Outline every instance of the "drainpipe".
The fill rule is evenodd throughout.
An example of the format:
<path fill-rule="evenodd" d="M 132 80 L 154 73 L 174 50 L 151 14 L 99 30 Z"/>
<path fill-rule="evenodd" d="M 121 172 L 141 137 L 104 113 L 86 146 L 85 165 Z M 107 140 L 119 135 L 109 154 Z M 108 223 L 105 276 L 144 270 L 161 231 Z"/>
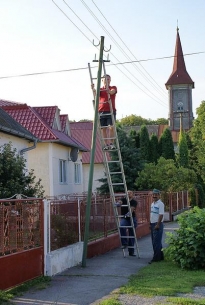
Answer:
<path fill-rule="evenodd" d="M 22 149 L 21 151 L 20 149 L 20 155 L 22 155 L 26 152 L 36 148 L 36 145 L 38 141 L 38 139 L 35 139 L 34 141 L 34 145 L 30 147 Z"/>

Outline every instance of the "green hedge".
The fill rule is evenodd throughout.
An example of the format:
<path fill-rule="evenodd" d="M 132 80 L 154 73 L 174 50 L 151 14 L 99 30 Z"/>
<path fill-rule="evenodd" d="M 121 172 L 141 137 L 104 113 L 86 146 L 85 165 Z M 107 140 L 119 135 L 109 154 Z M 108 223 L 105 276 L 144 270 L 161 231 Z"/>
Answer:
<path fill-rule="evenodd" d="M 171 260 L 175 262 L 181 266 L 181 268 L 190 269 L 205 269 L 205 209 L 200 209 L 199 207 L 195 207 L 191 210 L 187 211 L 182 214 L 178 216 L 179 229 L 173 233 L 168 232 L 166 240 L 168 247 L 163 250 L 165 254 L 166 259 Z"/>

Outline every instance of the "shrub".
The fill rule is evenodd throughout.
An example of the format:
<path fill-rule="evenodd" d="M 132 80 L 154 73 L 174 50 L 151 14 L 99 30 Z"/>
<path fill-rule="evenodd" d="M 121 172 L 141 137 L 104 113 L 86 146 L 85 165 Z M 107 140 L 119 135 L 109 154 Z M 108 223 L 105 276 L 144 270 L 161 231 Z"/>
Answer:
<path fill-rule="evenodd" d="M 200 209 L 199 207 L 195 207 L 191 210 L 187 211 L 182 214 L 178 216 L 178 220 L 180 227 L 175 233 L 167 233 L 167 237 L 166 241 L 169 245 L 164 251 L 166 258 L 174 261 L 182 267 L 180 268 L 189 269 L 200 269 L 205 268 L 205 214 L 205 209 Z"/>
<path fill-rule="evenodd" d="M 75 243 L 78 242 L 78 235 L 74 227 L 75 223 L 71 222 L 71 220 L 64 215 L 52 215 L 51 218 L 51 229 L 52 227 L 51 234 L 51 241 L 52 239 L 51 246 L 52 250 L 55 250 Z"/>

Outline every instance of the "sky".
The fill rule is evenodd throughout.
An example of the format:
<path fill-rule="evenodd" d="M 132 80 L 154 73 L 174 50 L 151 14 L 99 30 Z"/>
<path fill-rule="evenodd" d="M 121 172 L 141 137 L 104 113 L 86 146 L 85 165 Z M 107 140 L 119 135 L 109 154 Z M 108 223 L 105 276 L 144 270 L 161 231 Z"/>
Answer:
<path fill-rule="evenodd" d="M 98 63 L 92 61 L 99 58 L 99 41 L 104 36 L 105 50 L 110 52 L 104 52 L 104 59 L 109 54 L 109 62 L 105 63 L 106 73 L 111 75 L 111 85 L 117 86 L 118 91 L 116 99 L 117 111 L 117 120 L 132 114 L 148 119 L 168 118 L 168 95 L 165 85 L 172 71 L 176 37 L 176 29 L 178 25 L 187 70 L 195 85 L 192 95 L 194 117 L 197 109 L 205 98 L 204 82 L 205 74 L 205 0 L 171 0 L 103 0 L 0 0 L 0 99 L 8 100 L 26 104 L 30 106 L 58 106 L 61 114 L 68 114 L 70 120 L 78 121 L 85 119 L 93 120 L 94 116 L 90 76 L 88 68 L 89 62 L 93 79 L 97 77 Z"/>

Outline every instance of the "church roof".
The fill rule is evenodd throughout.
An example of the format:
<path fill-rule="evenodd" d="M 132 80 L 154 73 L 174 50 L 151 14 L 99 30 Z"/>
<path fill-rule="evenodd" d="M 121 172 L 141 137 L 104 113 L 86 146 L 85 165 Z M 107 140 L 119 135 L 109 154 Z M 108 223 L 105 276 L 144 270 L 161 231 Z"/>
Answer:
<path fill-rule="evenodd" d="M 189 75 L 186 69 L 183 52 L 180 39 L 179 33 L 179 29 L 177 28 L 176 44 L 175 49 L 174 62 L 173 66 L 173 70 L 168 80 L 165 85 L 166 85 L 166 89 L 168 85 L 190 84 L 194 89 L 194 83 L 190 76 Z"/>

